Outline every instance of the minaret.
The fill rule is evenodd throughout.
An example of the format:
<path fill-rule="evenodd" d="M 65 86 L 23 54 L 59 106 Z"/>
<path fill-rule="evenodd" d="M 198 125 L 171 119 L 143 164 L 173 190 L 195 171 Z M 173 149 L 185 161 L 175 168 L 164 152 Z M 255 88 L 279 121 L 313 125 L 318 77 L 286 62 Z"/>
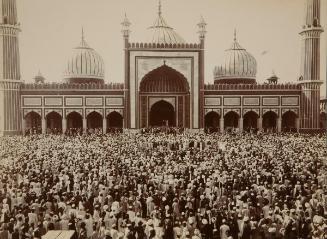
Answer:
<path fill-rule="evenodd" d="M 130 90 L 129 81 L 129 45 L 130 27 L 131 23 L 130 22 L 125 14 L 123 21 L 121 24 L 122 25 L 122 29 L 121 31 L 123 35 L 124 43 L 124 79 L 125 77 L 124 86 L 124 114 L 124 127 L 129 128 L 130 126 L 130 114 L 129 116 L 130 108 L 130 93 L 129 88 Z"/>
<path fill-rule="evenodd" d="M 21 124 L 22 120 L 20 102 L 20 63 L 19 56 L 18 35 L 20 31 L 19 25 L 17 22 L 17 17 L 16 0 L 0 0 L 0 135 L 12 135 L 21 133 Z"/>
<path fill-rule="evenodd" d="M 200 46 L 199 60 L 200 58 L 199 67 L 199 80 L 200 80 L 199 84 L 200 88 L 199 97 L 199 106 L 200 104 L 199 111 L 199 116 L 200 114 L 199 121 L 199 126 L 200 128 L 204 128 L 204 119 L 205 115 L 204 110 L 204 64 L 205 44 L 205 38 L 207 31 L 206 32 L 206 27 L 207 23 L 205 22 L 203 17 L 201 15 L 200 22 L 196 25 L 198 25 L 198 30 Z"/>
<path fill-rule="evenodd" d="M 320 114 L 319 110 L 320 102 L 320 87 L 323 82 L 320 79 L 320 35 L 323 31 L 323 30 L 320 24 L 320 0 L 306 0 L 306 4 L 304 24 L 300 33 L 302 40 L 301 72 L 301 75 L 299 79 L 299 83 L 302 91 L 301 96 L 301 111 L 300 109 L 301 127 L 301 131 L 314 131 L 319 129 Z"/>

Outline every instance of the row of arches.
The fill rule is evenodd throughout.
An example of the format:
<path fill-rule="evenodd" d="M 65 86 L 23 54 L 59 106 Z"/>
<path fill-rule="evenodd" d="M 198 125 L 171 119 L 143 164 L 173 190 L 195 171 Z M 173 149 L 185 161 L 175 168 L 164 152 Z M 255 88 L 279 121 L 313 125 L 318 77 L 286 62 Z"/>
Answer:
<path fill-rule="evenodd" d="M 248 111 L 243 117 L 243 129 L 246 130 L 261 128 L 265 130 L 272 129 L 277 129 L 277 120 L 278 116 L 275 112 L 271 111 L 266 112 L 262 117 L 262 125 L 258 126 L 258 121 L 259 115 L 253 111 Z M 282 124 L 281 126 L 283 131 L 295 131 L 297 127 L 296 122 L 297 115 L 292 111 L 288 111 L 282 115 Z M 224 128 L 236 128 L 240 127 L 240 118 L 238 114 L 233 111 L 229 111 L 224 117 Z M 205 117 L 205 127 L 208 128 L 216 129 L 220 128 L 220 116 L 216 111 L 212 111 L 207 113 Z"/>
<path fill-rule="evenodd" d="M 70 129 L 83 129 L 83 119 L 82 115 L 74 111 L 70 113 L 66 116 L 66 127 L 63 126 L 62 116 L 58 113 L 53 111 L 46 115 L 45 120 L 45 125 L 46 129 L 53 130 L 62 131 L 63 128 Z M 25 117 L 25 129 L 34 129 L 41 132 L 42 124 L 42 120 L 40 114 L 33 111 L 28 113 Z M 87 115 L 86 119 L 86 123 L 87 129 L 96 129 L 103 128 L 103 123 L 104 123 L 102 115 L 99 113 L 94 111 Z M 106 129 L 115 128 L 123 128 L 123 118 L 121 114 L 115 111 L 113 111 L 106 116 Z"/>

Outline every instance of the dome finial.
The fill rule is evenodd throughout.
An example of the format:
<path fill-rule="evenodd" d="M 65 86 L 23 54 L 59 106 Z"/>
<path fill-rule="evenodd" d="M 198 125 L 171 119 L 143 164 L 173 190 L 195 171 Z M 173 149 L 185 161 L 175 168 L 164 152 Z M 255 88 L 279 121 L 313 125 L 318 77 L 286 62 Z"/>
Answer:
<path fill-rule="evenodd" d="M 81 34 L 82 38 L 83 43 L 85 39 L 84 38 L 84 29 L 82 25 L 82 36 Z"/>
<path fill-rule="evenodd" d="M 161 0 L 159 0 L 158 10 L 158 14 L 160 17 L 162 12 L 161 9 Z"/>
<path fill-rule="evenodd" d="M 234 41 L 238 40 L 237 39 L 237 35 L 236 28 L 234 28 Z"/>

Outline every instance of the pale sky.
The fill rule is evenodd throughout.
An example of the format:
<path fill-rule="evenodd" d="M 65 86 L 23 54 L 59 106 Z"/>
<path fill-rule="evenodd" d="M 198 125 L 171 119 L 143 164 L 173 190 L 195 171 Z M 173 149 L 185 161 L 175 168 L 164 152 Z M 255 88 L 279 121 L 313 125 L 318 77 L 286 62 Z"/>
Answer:
<path fill-rule="evenodd" d="M 157 16 L 158 0 L 17 0 L 19 22 L 21 23 L 20 44 L 22 81 L 32 82 L 39 69 L 49 82 L 61 82 L 66 63 L 72 54 L 72 49 L 80 43 L 82 26 L 84 29 L 86 42 L 101 55 L 105 63 L 105 82 L 124 82 L 123 40 L 121 32 L 121 24 L 125 11 L 131 23 L 131 42 L 147 42 L 149 32 L 147 28 L 151 26 Z M 220 64 L 225 49 L 229 48 L 233 40 L 234 27 L 237 29 L 237 38 L 239 43 L 256 58 L 258 66 L 257 82 L 262 84 L 274 71 L 279 78 L 281 82 L 296 82 L 300 73 L 300 47 L 301 39 L 299 33 L 304 20 L 304 0 L 162 0 L 162 14 L 168 24 L 189 43 L 198 43 L 197 25 L 202 15 L 207 23 L 206 47 L 205 56 L 205 82 L 213 83 L 213 67 Z M 321 36 L 321 78 L 326 83 L 326 31 Z M 321 17 L 321 22 L 327 32 L 327 0 L 321 0 L 322 4 Z M 323 84 L 321 94 L 325 95 L 326 90 Z"/>

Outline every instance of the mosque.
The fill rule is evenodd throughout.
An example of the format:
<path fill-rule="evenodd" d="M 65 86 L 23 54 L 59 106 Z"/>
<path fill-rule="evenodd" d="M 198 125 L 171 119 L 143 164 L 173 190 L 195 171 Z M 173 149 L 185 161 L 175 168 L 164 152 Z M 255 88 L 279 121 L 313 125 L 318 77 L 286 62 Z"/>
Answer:
<path fill-rule="evenodd" d="M 48 83 L 41 74 L 36 75 L 34 83 L 24 83 L 20 76 L 20 67 L 18 37 L 21 28 L 17 21 L 16 0 L 0 0 L 0 57 L 2 61 L 0 68 L 0 135 L 9 135 L 20 134 L 31 128 L 38 129 L 44 134 L 56 128 L 62 132 L 72 128 L 89 129 L 102 129 L 104 133 L 113 128 L 119 128 L 135 130 L 142 128 L 167 125 L 197 130 L 208 128 L 223 132 L 232 128 L 241 131 L 255 128 L 262 130 L 312 132 L 326 127 L 326 100 L 320 101 L 320 89 L 322 82 L 320 78 L 320 35 L 323 31 L 320 22 L 320 0 L 306 0 L 305 20 L 300 33 L 302 44 L 301 70 L 299 79 L 293 79 L 293 84 L 278 84 L 278 77 L 274 75 L 264 84 L 257 84 L 256 79 L 257 65 L 256 60 L 237 40 L 236 33 L 229 49 L 225 50 L 224 63 L 215 67 L 212 83 L 204 84 L 204 71 L 206 28 L 206 22 L 202 18 L 198 24 L 198 42 L 187 42 L 168 25 L 159 6 L 157 18 L 149 29 L 152 33 L 152 39 L 147 42 L 130 42 L 130 34 L 131 24 L 125 15 L 122 24 L 122 33 L 124 44 L 124 80 L 120 83 L 105 83 L 104 63 L 102 57 L 88 44 L 83 35 L 79 45 L 74 48 L 72 56 L 68 59 L 63 80 L 59 83 Z"/>

